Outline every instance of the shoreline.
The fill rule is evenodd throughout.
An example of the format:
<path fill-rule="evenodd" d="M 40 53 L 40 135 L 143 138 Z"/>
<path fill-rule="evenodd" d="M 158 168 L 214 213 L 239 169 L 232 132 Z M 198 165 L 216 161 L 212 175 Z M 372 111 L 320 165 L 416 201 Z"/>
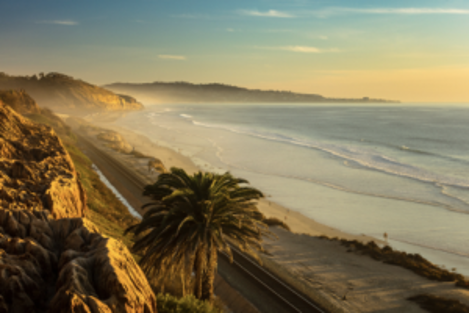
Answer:
<path fill-rule="evenodd" d="M 320 223 L 298 212 L 264 198 L 258 201 L 258 209 L 268 218 L 272 217 L 282 220 L 290 227 L 292 232 L 299 234 L 305 234 L 313 236 L 326 236 L 330 238 L 343 238 L 349 240 L 356 240 L 365 243 L 372 241 L 379 245 L 385 245 L 386 242 L 371 236 L 351 234 Z M 114 125 L 113 122 L 98 122 L 93 120 L 89 122 L 101 127 L 115 131 L 122 135 L 126 140 L 130 144 L 137 150 L 144 154 L 154 156 L 161 160 L 167 169 L 174 167 L 178 167 L 183 169 L 189 173 L 193 173 L 203 170 L 196 166 L 191 159 L 172 149 L 161 146 L 153 142 L 146 136 L 130 130 L 124 127 Z"/>
<path fill-rule="evenodd" d="M 422 277 L 403 267 L 383 263 L 372 258 L 350 250 L 338 241 L 330 241 L 319 236 L 324 235 L 330 238 L 336 237 L 365 242 L 372 240 L 379 244 L 386 242 L 370 237 L 345 233 L 317 222 L 271 201 L 264 199 L 259 203 L 259 210 L 268 217 L 277 217 L 282 220 L 288 214 L 287 223 L 293 232 L 276 227 L 270 227 L 278 239 L 265 239 L 265 247 L 267 254 L 260 254 L 266 268 L 310 297 L 325 308 L 335 312 L 424 312 L 418 305 L 407 298 L 422 294 L 428 294 L 458 300 L 468 306 L 468 290 L 456 287 L 454 282 L 440 282 Z M 109 123 L 98 123 L 91 121 L 98 126 L 118 132 L 139 152 L 159 158 L 167 168 L 180 167 L 191 173 L 201 170 L 189 158 L 169 148 L 157 145 L 144 135 Z M 156 179 L 157 175 L 148 172 L 145 161 L 132 156 L 113 151 L 113 155 L 120 158 L 129 168 L 138 173 L 150 183 Z"/>

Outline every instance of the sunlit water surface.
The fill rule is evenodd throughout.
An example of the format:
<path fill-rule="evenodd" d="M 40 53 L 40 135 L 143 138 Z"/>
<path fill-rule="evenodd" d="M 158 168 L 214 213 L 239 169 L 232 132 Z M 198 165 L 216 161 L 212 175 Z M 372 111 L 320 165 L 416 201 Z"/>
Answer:
<path fill-rule="evenodd" d="M 391 245 L 395 248 L 421 254 L 435 263 L 468 275 L 469 237 L 469 151 L 468 106 L 444 105 L 356 105 L 240 104 L 201 105 L 189 104 L 148 106 L 146 111 L 132 113 L 119 120 L 118 124 L 143 134 L 158 144 L 172 148 L 193 159 L 197 165 L 206 170 L 223 172 L 227 170 L 238 176 L 248 179 L 252 185 L 260 189 L 274 201 L 327 225 L 355 234 L 366 234 L 382 239 L 385 231 Z"/>

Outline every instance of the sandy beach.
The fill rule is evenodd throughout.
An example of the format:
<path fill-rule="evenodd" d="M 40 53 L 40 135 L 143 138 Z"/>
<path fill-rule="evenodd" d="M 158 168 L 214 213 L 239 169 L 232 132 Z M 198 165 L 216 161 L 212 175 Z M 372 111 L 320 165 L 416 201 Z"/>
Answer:
<path fill-rule="evenodd" d="M 332 311 L 343 312 L 425 312 L 415 303 L 406 299 L 409 297 L 426 293 L 458 300 L 468 306 L 469 297 L 468 290 L 456 287 L 454 283 L 429 280 L 401 267 L 385 264 L 350 251 L 338 242 L 317 237 L 322 235 L 332 238 L 336 237 L 365 242 L 372 240 L 379 244 L 384 244 L 384 241 L 363 235 L 348 234 L 319 223 L 296 212 L 272 202 L 265 198 L 258 205 L 261 212 L 268 217 L 274 217 L 284 221 L 290 226 L 292 233 L 276 227 L 270 227 L 279 238 L 275 240 L 266 239 L 265 247 L 270 255 L 264 255 L 265 265 L 288 281 L 300 283 L 306 293 Z M 109 122 L 99 123 L 95 120 L 91 122 L 101 127 L 119 132 L 137 151 L 160 159 L 167 169 L 174 167 L 181 167 L 191 174 L 200 170 L 189 158 L 168 148 L 157 145 L 144 136 Z M 113 153 L 150 182 L 156 180 L 157 174 L 149 172 L 145 162 L 124 154 Z"/>
<path fill-rule="evenodd" d="M 324 235 L 332 238 L 336 237 L 351 240 L 356 240 L 365 242 L 374 241 L 379 244 L 384 244 L 385 242 L 379 239 L 364 235 L 355 235 L 346 233 L 317 222 L 297 212 L 291 210 L 267 199 L 261 199 L 258 205 L 259 210 L 267 217 L 274 217 L 286 222 L 294 233 L 307 234 L 314 236 Z M 154 156 L 161 160 L 168 170 L 172 167 L 182 168 L 189 173 L 194 173 L 201 170 L 192 162 L 191 159 L 171 149 L 157 145 L 145 136 L 131 131 L 125 128 L 109 123 L 97 123 L 97 121 L 93 121 L 94 124 L 104 128 L 113 130 L 119 133 L 137 150 L 147 155 Z M 126 158 L 126 162 L 133 164 L 134 169 L 139 169 L 139 173 L 145 176 L 150 180 L 154 180 L 156 175 L 148 172 L 146 164 L 125 156 L 121 156 L 121 158 Z"/>

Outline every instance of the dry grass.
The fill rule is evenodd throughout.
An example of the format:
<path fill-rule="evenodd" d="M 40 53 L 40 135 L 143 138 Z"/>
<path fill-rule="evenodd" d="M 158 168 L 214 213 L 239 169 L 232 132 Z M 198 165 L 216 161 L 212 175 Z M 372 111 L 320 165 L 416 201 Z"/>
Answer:
<path fill-rule="evenodd" d="M 349 248 L 349 251 L 355 251 L 371 257 L 376 260 L 389 264 L 401 266 L 429 279 L 446 282 L 456 281 L 456 286 L 462 287 L 468 289 L 468 279 L 463 276 L 463 275 L 440 268 L 427 260 L 418 254 L 411 254 L 394 250 L 388 246 L 381 248 L 372 241 L 366 244 L 364 244 L 356 240 L 349 240 L 333 238 L 329 240 L 335 240 L 341 242 L 341 244 Z"/>
<path fill-rule="evenodd" d="M 440 297 L 427 294 L 421 294 L 407 299 L 415 302 L 419 304 L 421 308 L 432 313 L 469 313 L 469 307 L 457 300 Z"/>

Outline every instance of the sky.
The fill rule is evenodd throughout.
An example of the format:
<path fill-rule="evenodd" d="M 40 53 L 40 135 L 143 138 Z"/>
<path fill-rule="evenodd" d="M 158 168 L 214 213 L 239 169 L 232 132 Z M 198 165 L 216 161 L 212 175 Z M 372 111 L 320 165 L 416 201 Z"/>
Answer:
<path fill-rule="evenodd" d="M 221 0 L 203 1 L 185 0 L 135 0 L 131 1 L 111 0 L 0 0 L 0 71 L 12 75 L 30 75 L 41 72 L 60 72 L 98 85 L 117 82 L 185 81 L 195 83 L 221 83 L 256 89 L 285 90 L 296 92 L 318 94 L 328 97 L 367 97 L 391 99 L 406 102 L 469 102 L 469 2 L 458 0 L 357 1 L 347 0 L 239 0 L 235 1 Z"/>

